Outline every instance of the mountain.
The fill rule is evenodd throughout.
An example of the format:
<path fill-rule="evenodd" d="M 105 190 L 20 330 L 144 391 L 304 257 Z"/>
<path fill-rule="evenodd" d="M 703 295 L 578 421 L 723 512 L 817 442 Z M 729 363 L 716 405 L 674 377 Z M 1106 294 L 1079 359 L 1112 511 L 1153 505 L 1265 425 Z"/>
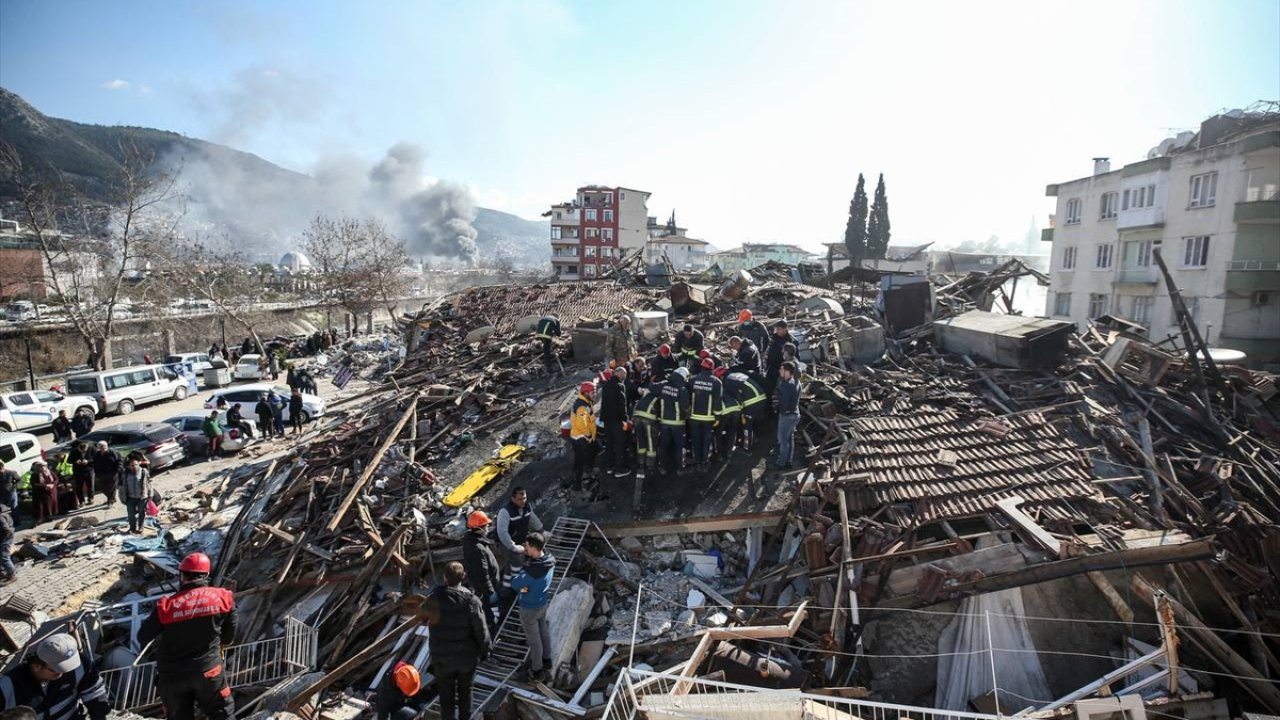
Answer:
<path fill-rule="evenodd" d="M 156 157 L 161 164 L 179 173 L 190 219 L 198 231 L 238 238 L 243 248 L 258 257 L 294 248 L 297 234 L 317 212 L 388 215 L 393 228 L 400 219 L 390 203 L 366 203 L 358 199 L 372 194 L 367 184 L 371 168 L 348 168 L 349 172 L 314 177 L 283 168 L 253 154 L 168 131 L 142 127 L 93 125 L 49 117 L 8 89 L 0 88 L 0 143 L 14 147 L 26 171 L 45 178 L 58 174 L 87 200 L 111 203 L 113 179 L 118 176 L 130 145 Z M 549 223 L 528 220 L 500 211 L 476 206 L 474 221 L 476 255 L 482 262 L 505 254 L 521 266 L 541 267 L 546 264 Z M 12 177 L 0 176 L 0 201 L 16 195 Z M 469 205 L 469 196 L 460 203 L 445 203 L 441 206 Z M 352 186 L 352 178 L 362 179 L 367 185 Z M 415 240 L 412 226 L 408 231 L 411 249 Z M 458 209 L 445 211 L 466 214 Z"/>

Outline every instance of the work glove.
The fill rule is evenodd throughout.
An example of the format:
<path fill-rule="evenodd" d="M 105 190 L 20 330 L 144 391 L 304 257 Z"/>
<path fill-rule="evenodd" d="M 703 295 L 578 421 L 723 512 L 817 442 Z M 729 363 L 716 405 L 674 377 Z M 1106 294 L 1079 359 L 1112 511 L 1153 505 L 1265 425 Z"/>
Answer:
<path fill-rule="evenodd" d="M 525 546 L 517 544 L 513 546 L 513 552 L 523 555 L 525 552 Z"/>

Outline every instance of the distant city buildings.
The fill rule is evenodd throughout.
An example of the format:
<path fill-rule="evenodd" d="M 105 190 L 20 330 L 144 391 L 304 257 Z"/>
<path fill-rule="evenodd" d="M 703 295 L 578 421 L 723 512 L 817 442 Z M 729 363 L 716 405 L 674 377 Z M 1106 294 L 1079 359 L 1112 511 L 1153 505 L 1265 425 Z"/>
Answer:
<path fill-rule="evenodd" d="M 1046 195 L 1057 198 L 1056 212 L 1041 238 L 1051 243 L 1051 286 L 1046 308 L 1048 316 L 1071 319 L 1080 326 L 1105 315 L 1119 316 L 1146 328 L 1151 339 L 1160 340 L 1179 333 L 1170 295 L 1153 256 L 1158 248 L 1201 333 L 1210 344 L 1244 351 L 1255 364 L 1280 360 L 1280 113 L 1276 103 L 1265 103 L 1250 111 L 1233 111 L 1206 119 L 1197 132 L 1186 132 L 1153 148 L 1145 160 L 1112 169 L 1107 158 L 1096 158 L 1091 176 L 1048 185 Z"/>
<path fill-rule="evenodd" d="M 819 262 L 809 251 L 795 245 L 778 243 L 745 243 L 740 247 L 713 253 L 709 257 L 710 262 L 719 266 L 723 272 L 730 273 L 753 268 L 771 261 L 794 265 Z"/>

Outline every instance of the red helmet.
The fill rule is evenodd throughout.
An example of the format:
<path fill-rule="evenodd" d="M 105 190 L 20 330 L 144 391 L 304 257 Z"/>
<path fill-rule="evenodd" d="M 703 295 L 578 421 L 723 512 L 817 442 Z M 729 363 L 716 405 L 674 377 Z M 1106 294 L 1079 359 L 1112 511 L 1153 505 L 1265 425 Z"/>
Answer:
<path fill-rule="evenodd" d="M 738 317 L 738 323 L 745 323 L 751 321 L 753 318 L 753 312 L 747 309 L 744 309 L 739 312 Z"/>
<path fill-rule="evenodd" d="M 714 368 L 714 363 L 712 359 L 708 357 L 701 359 L 701 368 L 705 369 L 710 370 Z"/>
<path fill-rule="evenodd" d="M 589 394 L 593 394 L 595 390 L 595 386 L 593 382 L 588 381 L 581 383 L 579 390 L 581 394 L 587 395 Z"/>
<path fill-rule="evenodd" d="M 664 357 L 668 357 L 671 353 L 671 349 L 669 344 L 664 343 L 659 347 L 658 351 L 660 356 Z"/>
<path fill-rule="evenodd" d="M 477 510 L 470 513 L 467 518 L 466 524 L 469 529 L 475 529 L 484 527 L 490 524 L 490 519 L 486 512 Z"/>
<path fill-rule="evenodd" d="M 708 349 L 703 349 L 698 352 L 698 357 L 704 359 L 710 357 L 710 353 Z"/>
<path fill-rule="evenodd" d="M 203 553 L 196 552 L 188 555 L 182 560 L 178 568 L 181 573 L 198 574 L 209 574 L 211 571 L 211 562 L 209 557 Z"/>
<path fill-rule="evenodd" d="M 600 378 L 604 381 L 608 381 L 612 380 L 613 376 L 613 369 L 606 369 L 600 373 Z"/>
<path fill-rule="evenodd" d="M 727 371 L 727 369 L 723 367 L 719 367 L 714 369 L 713 374 L 718 378 L 723 378 Z"/>

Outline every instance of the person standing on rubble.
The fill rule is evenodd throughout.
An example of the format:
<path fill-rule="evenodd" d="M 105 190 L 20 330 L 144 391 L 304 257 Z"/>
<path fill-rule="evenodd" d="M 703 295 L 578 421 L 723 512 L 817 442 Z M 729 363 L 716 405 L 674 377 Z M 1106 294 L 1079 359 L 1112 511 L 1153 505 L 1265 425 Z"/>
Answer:
<path fill-rule="evenodd" d="M 480 602 L 473 593 L 461 584 L 467 575 L 461 563 L 451 562 L 444 567 L 444 585 L 434 588 L 427 600 L 427 616 L 435 621 L 430 622 L 429 645 L 432 667 L 439 689 L 441 720 L 466 720 L 472 715 L 472 683 L 478 664 L 489 655 L 491 644 L 491 634 L 484 620 Z"/>
<path fill-rule="evenodd" d="M 523 544 L 530 532 L 543 530 L 543 524 L 529 501 L 526 489 L 521 486 L 514 486 L 509 499 L 498 512 L 496 522 L 496 531 L 499 541 L 507 555 L 507 564 L 506 583 L 508 587 L 510 578 L 525 562 L 526 556 Z"/>
<path fill-rule="evenodd" d="M 675 370 L 679 363 L 678 359 L 673 354 L 670 344 L 663 343 L 658 349 L 658 355 L 651 365 L 651 382 L 656 383 L 662 383 L 666 381 L 671 372 Z"/>
<path fill-rule="evenodd" d="M 12 519 L 16 522 L 18 518 L 18 512 L 19 498 L 18 487 L 21 482 L 21 477 L 17 472 L 0 461 L 0 503 L 8 506 L 13 514 Z"/>
<path fill-rule="evenodd" d="M 499 566 L 490 545 L 488 532 L 491 521 L 487 513 L 477 510 L 469 514 L 466 521 L 468 532 L 463 538 L 463 561 L 469 586 L 484 605 L 486 621 L 492 632 L 496 633 L 498 621 L 498 608 Z"/>
<path fill-rule="evenodd" d="M 739 420 L 734 428 L 730 428 L 731 438 L 745 450 L 749 451 L 753 444 L 763 410 L 766 406 L 767 394 L 763 384 L 756 378 L 740 372 L 729 372 L 723 378 L 725 395 L 735 399 L 739 409 Z"/>
<path fill-rule="evenodd" d="M 76 442 L 69 454 L 68 459 L 72 466 L 72 484 L 75 495 L 79 504 L 86 506 L 92 503 L 94 499 L 92 454 L 86 441 L 81 440 Z"/>
<path fill-rule="evenodd" d="M 179 565 L 180 590 L 159 600 L 138 631 L 137 641 L 143 648 L 155 641 L 157 685 L 166 720 L 192 720 L 197 704 L 208 720 L 231 720 L 235 714 L 234 700 L 223 663 L 224 649 L 234 641 L 236 629 L 235 600 L 232 591 L 210 586 L 211 560 L 203 552 L 186 555 Z"/>
<path fill-rule="evenodd" d="M 754 342 L 748 338 L 735 336 L 730 339 L 730 346 L 734 352 L 733 364 L 729 366 L 729 372 L 740 372 L 758 376 L 760 372 L 761 356 Z"/>
<path fill-rule="evenodd" d="M 551 641 L 546 614 L 550 600 L 549 593 L 554 574 L 555 558 L 545 550 L 545 538 L 542 533 L 534 532 L 526 539 L 525 548 L 529 559 L 524 568 L 512 579 L 512 588 L 516 592 L 521 624 L 529 647 L 528 667 L 517 677 L 531 682 L 544 682 L 547 678 L 545 672 L 552 669 Z"/>
<path fill-rule="evenodd" d="M 123 476 L 123 496 L 130 533 L 141 533 L 145 524 L 147 502 L 153 498 L 153 489 L 149 471 L 136 460 L 130 460 Z"/>
<path fill-rule="evenodd" d="M 777 430 L 778 452 L 776 462 L 777 470 L 791 469 L 793 460 L 794 434 L 800 418 L 799 411 L 800 389 L 798 381 L 795 377 L 796 369 L 792 362 L 786 360 L 780 367 L 780 381 L 778 387 L 778 421 Z"/>
<path fill-rule="evenodd" d="M 375 720 L 415 720 L 429 707 L 432 694 L 422 685 L 420 673 L 415 666 L 399 660 L 391 669 L 391 683 L 384 677 L 378 688 L 374 704 Z M 433 646 L 431 658 L 435 666 L 435 633 L 431 632 L 428 639 L 429 645 Z M 443 713 L 444 707 L 444 697 L 441 693 L 441 720 L 452 719 L 453 715 Z M 427 625 L 434 627 L 430 618 Z"/>
<path fill-rule="evenodd" d="M 774 333 L 769 342 L 766 360 L 767 373 L 766 378 L 766 389 L 770 397 L 774 395 L 777 386 L 780 368 L 784 360 L 783 352 L 786 344 L 798 345 L 798 341 L 788 330 L 788 323 L 784 320 L 779 320 L 773 326 Z"/>
<path fill-rule="evenodd" d="M 759 353 L 767 352 L 770 341 L 769 331 L 762 323 L 754 319 L 753 314 L 751 310 L 744 309 L 739 312 L 738 319 L 739 324 L 734 333 L 742 339 L 751 341 Z"/>
<path fill-rule="evenodd" d="M 702 359 L 700 372 L 691 380 L 691 403 L 690 416 L 693 438 L 693 458 L 699 469 L 706 469 L 714 449 L 714 434 L 718 416 L 722 408 L 722 395 L 723 389 L 721 381 L 714 373 L 715 367 L 713 360 L 709 357 Z"/>
<path fill-rule="evenodd" d="M 721 367 L 713 371 L 714 376 L 721 381 L 722 387 L 720 408 L 716 414 L 715 451 L 721 457 L 727 459 L 736 445 L 738 438 L 738 431 L 741 426 L 741 405 L 736 396 L 725 381 L 728 372 L 727 368 Z"/>
<path fill-rule="evenodd" d="M 66 633 L 56 633 L 43 639 L 28 656 L 26 661 L 19 664 L 0 677 L 0 694 L 4 711 L 26 706 L 34 711 L 34 716 L 46 720 L 104 720 L 111 711 L 106 685 L 99 675 L 90 657 L 81 653 L 74 637 Z"/>
<path fill-rule="evenodd" d="M 581 383 L 578 394 L 572 406 L 570 418 L 570 440 L 573 451 L 573 464 L 572 489 L 579 492 L 584 490 L 583 479 L 585 474 L 591 470 L 595 462 L 597 449 L 596 438 L 597 425 L 593 406 L 596 387 L 593 382 L 588 381 Z"/>
<path fill-rule="evenodd" d="M 558 317 L 554 314 L 548 314 L 541 318 L 536 327 L 536 335 L 542 342 L 542 361 L 548 373 L 553 373 L 559 368 L 553 353 L 553 338 L 561 336 L 561 327 Z"/>
<path fill-rule="evenodd" d="M 639 389 L 639 397 L 635 403 L 632 416 L 637 462 L 637 480 L 643 481 L 647 472 L 652 471 L 657 458 L 656 450 L 659 395 L 650 384 Z"/>
<path fill-rule="evenodd" d="M 681 367 L 673 371 L 661 388 L 658 417 L 660 426 L 658 444 L 658 463 L 660 472 L 665 464 L 667 474 L 673 475 L 682 471 L 685 442 L 685 425 L 689 416 L 690 400 L 686 382 L 690 372 L 685 368 Z"/>
<path fill-rule="evenodd" d="M 634 335 L 631 330 L 631 317 L 625 314 L 620 316 L 607 333 L 605 345 L 605 355 L 613 368 L 624 368 L 635 354 L 635 342 Z"/>
<path fill-rule="evenodd" d="M 627 435 L 631 425 L 628 409 L 626 384 L 627 374 L 625 367 L 618 367 L 612 371 L 612 377 L 603 384 L 600 390 L 601 399 L 600 416 L 606 435 L 606 447 L 609 457 L 609 472 L 616 478 L 627 477 L 630 473 L 627 453 L 629 446 Z M 593 499 L 600 499 L 602 495 L 602 488 L 598 485 Z"/>
<path fill-rule="evenodd" d="M 702 332 L 694 328 L 692 324 L 686 323 L 676 337 L 673 351 L 679 363 L 687 367 L 692 367 L 697 363 L 699 352 L 704 349 L 704 337 Z"/>

